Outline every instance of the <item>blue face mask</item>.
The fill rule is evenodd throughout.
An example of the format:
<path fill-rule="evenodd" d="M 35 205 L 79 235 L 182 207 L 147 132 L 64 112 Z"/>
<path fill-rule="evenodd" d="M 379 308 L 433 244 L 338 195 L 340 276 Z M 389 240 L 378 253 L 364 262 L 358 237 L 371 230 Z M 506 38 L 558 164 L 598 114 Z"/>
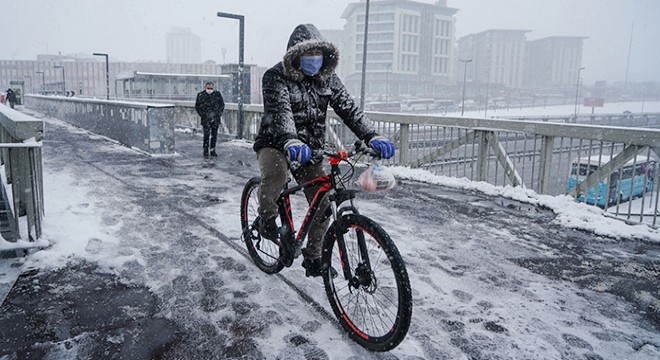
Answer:
<path fill-rule="evenodd" d="M 309 76 L 313 76 L 317 74 L 320 70 L 323 64 L 323 55 L 318 55 L 316 56 L 301 56 L 300 61 L 300 66 L 303 73 Z"/>

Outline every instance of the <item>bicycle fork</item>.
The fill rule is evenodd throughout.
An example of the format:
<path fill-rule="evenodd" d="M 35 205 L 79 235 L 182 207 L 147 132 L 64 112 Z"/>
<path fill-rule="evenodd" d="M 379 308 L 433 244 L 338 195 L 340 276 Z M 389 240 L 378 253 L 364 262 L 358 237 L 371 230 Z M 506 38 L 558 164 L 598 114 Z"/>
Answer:
<path fill-rule="evenodd" d="M 354 204 L 355 195 L 354 191 L 345 191 L 346 195 L 337 193 L 331 196 L 330 201 L 333 219 L 333 224 L 335 225 L 336 243 L 338 247 L 344 278 L 349 282 L 350 288 L 358 289 L 361 285 L 366 288 L 375 287 L 375 278 L 373 274 L 363 229 L 359 228 L 355 228 L 358 247 L 358 262 L 355 267 L 354 275 L 350 264 L 344 238 L 344 226 L 342 223 L 342 216 L 345 212 L 349 211 L 354 214 L 360 214 Z M 338 205 L 347 200 L 351 201 L 349 206 L 339 209 Z M 346 229 L 346 233 L 351 229 Z"/>

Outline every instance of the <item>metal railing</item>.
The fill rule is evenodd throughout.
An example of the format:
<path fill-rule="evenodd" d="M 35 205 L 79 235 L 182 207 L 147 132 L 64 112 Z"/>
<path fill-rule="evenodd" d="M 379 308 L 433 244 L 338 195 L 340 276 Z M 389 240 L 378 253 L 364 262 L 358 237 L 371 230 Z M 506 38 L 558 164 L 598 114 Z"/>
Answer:
<path fill-rule="evenodd" d="M 638 192 L 627 194 L 627 189 L 619 189 L 617 195 L 600 202 L 598 193 L 592 204 L 602 203 L 605 211 L 629 221 L 657 225 L 658 192 L 660 188 L 653 161 L 657 160 L 660 143 L 660 130 L 648 128 L 517 120 L 451 117 L 367 112 L 378 132 L 395 140 L 399 155 L 388 163 L 424 169 L 438 175 L 466 178 L 473 181 L 483 181 L 498 186 L 519 186 L 532 189 L 541 194 L 556 195 L 571 194 L 576 200 L 590 202 L 588 192 L 595 187 L 604 186 L 609 189 L 616 185 L 609 180 L 612 174 L 624 174 L 626 166 L 644 161 L 647 172 L 641 175 L 652 184 Z M 327 141 L 331 144 L 352 144 L 357 138 L 330 110 L 327 122 Z M 246 110 L 243 138 L 254 139 L 259 126 L 262 110 L 260 106 L 253 106 Z M 574 168 L 585 164 L 584 159 L 597 158 L 601 166 L 573 188 L 569 188 L 570 178 L 577 179 L 580 174 L 571 174 Z M 235 107 L 229 104 L 225 112 L 225 119 L 229 129 L 236 129 Z M 643 119 L 645 125 L 653 125 L 658 119 L 657 114 L 633 115 L 627 117 Z M 600 119 L 615 119 L 617 115 L 601 115 Z M 592 168 L 595 162 L 586 165 Z"/>
<path fill-rule="evenodd" d="M 647 222 L 652 225 L 657 224 L 658 180 L 651 168 L 656 160 L 660 141 L 660 129 L 597 125 L 602 122 L 616 122 L 638 126 L 654 126 L 660 122 L 658 114 L 643 114 L 583 115 L 577 118 L 549 117 L 537 117 L 532 120 L 517 120 L 367 112 L 378 132 L 394 140 L 398 150 L 397 157 L 387 163 L 425 169 L 437 175 L 466 178 L 470 180 L 487 182 L 496 186 L 512 186 L 532 189 L 539 193 L 552 195 L 571 194 L 576 200 L 589 202 L 589 193 L 593 187 L 606 187 L 608 197 L 602 206 L 607 211 L 631 221 Z M 642 158 L 646 158 L 644 178 L 652 183 L 640 193 L 625 194 L 625 189 L 615 190 L 610 194 L 609 189 L 621 181 L 612 181 L 612 174 L 624 174 L 627 166 L 640 162 Z M 327 143 L 341 146 L 352 143 L 357 139 L 333 112 L 329 110 L 327 124 Z M 202 128 L 191 101 L 167 101 L 175 106 L 174 115 L 175 126 L 197 129 Z M 262 105 L 247 105 L 244 110 L 241 139 L 253 140 L 257 133 L 263 112 Z M 236 104 L 226 104 L 221 131 L 236 135 L 239 128 Z M 599 167 L 582 177 L 577 174 L 572 175 L 573 168 L 586 164 L 591 169 L 593 158 L 597 158 Z M 641 197 L 642 206 L 635 205 L 633 212 L 633 197 Z M 598 193 L 593 204 L 599 205 Z M 570 188 L 572 177 L 576 185 Z M 586 120 L 592 124 L 578 123 Z"/>
<path fill-rule="evenodd" d="M 500 117 L 498 116 L 494 118 L 504 118 L 512 120 L 539 121 L 561 123 L 571 123 L 610 126 L 639 127 L 650 128 L 660 128 L 660 113 L 622 113 L 618 114 L 581 114 L 576 117 L 573 115 L 562 115 L 564 116 L 554 115 L 524 116 Z"/>
<path fill-rule="evenodd" d="M 43 122 L 29 116 L 0 106 L 0 160 L 2 164 L 2 198 L 4 199 L 5 217 L 9 230 L 5 236 L 7 241 L 14 241 L 24 238 L 34 241 L 40 238 L 42 233 L 42 220 L 44 215 L 43 196 L 42 141 L 44 127 Z M 21 218 L 25 219 L 25 227 L 21 226 Z M 21 235 L 23 229 L 27 232 Z"/>

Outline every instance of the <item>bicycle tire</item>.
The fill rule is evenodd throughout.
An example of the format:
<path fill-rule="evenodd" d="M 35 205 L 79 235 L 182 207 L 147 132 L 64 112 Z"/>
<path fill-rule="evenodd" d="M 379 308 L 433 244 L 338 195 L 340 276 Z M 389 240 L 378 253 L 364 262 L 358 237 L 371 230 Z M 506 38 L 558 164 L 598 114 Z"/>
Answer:
<path fill-rule="evenodd" d="M 258 191 L 261 181 L 260 177 L 252 177 L 246 184 L 242 192 L 240 212 L 242 233 L 241 237 L 245 243 L 247 250 L 257 267 L 266 273 L 271 274 L 276 273 L 282 270 L 284 266 L 280 260 L 280 253 L 279 244 L 270 240 L 261 237 L 256 229 L 251 228 L 258 215 L 259 200 Z"/>
<path fill-rule="evenodd" d="M 349 281 L 345 279 L 337 242 L 336 223 L 332 224 L 326 234 L 323 247 L 323 262 L 325 270 L 322 275 L 327 296 L 334 313 L 343 328 L 354 341 L 369 350 L 378 352 L 391 350 L 400 344 L 408 333 L 412 315 L 412 293 L 405 264 L 397 248 L 387 233 L 374 221 L 362 215 L 356 214 L 344 214 L 340 220 L 341 228 L 341 238 L 344 243 L 351 272 L 355 276 L 359 271 L 357 236 L 359 232 L 363 232 L 374 276 L 369 277 L 370 285 L 363 284 L 356 288 L 351 286 Z M 338 274 L 333 278 L 332 272 L 327 270 L 333 265 Z"/>

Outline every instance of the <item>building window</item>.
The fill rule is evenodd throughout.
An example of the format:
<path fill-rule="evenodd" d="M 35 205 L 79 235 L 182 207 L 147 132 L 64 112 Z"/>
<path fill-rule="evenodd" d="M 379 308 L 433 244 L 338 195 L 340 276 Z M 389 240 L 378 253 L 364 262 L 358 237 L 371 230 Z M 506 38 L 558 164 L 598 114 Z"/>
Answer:
<path fill-rule="evenodd" d="M 420 18 L 418 15 L 406 14 L 400 14 L 399 21 L 400 34 L 399 41 L 400 57 L 399 71 L 414 73 L 418 71 L 419 54 L 420 22 Z"/>

